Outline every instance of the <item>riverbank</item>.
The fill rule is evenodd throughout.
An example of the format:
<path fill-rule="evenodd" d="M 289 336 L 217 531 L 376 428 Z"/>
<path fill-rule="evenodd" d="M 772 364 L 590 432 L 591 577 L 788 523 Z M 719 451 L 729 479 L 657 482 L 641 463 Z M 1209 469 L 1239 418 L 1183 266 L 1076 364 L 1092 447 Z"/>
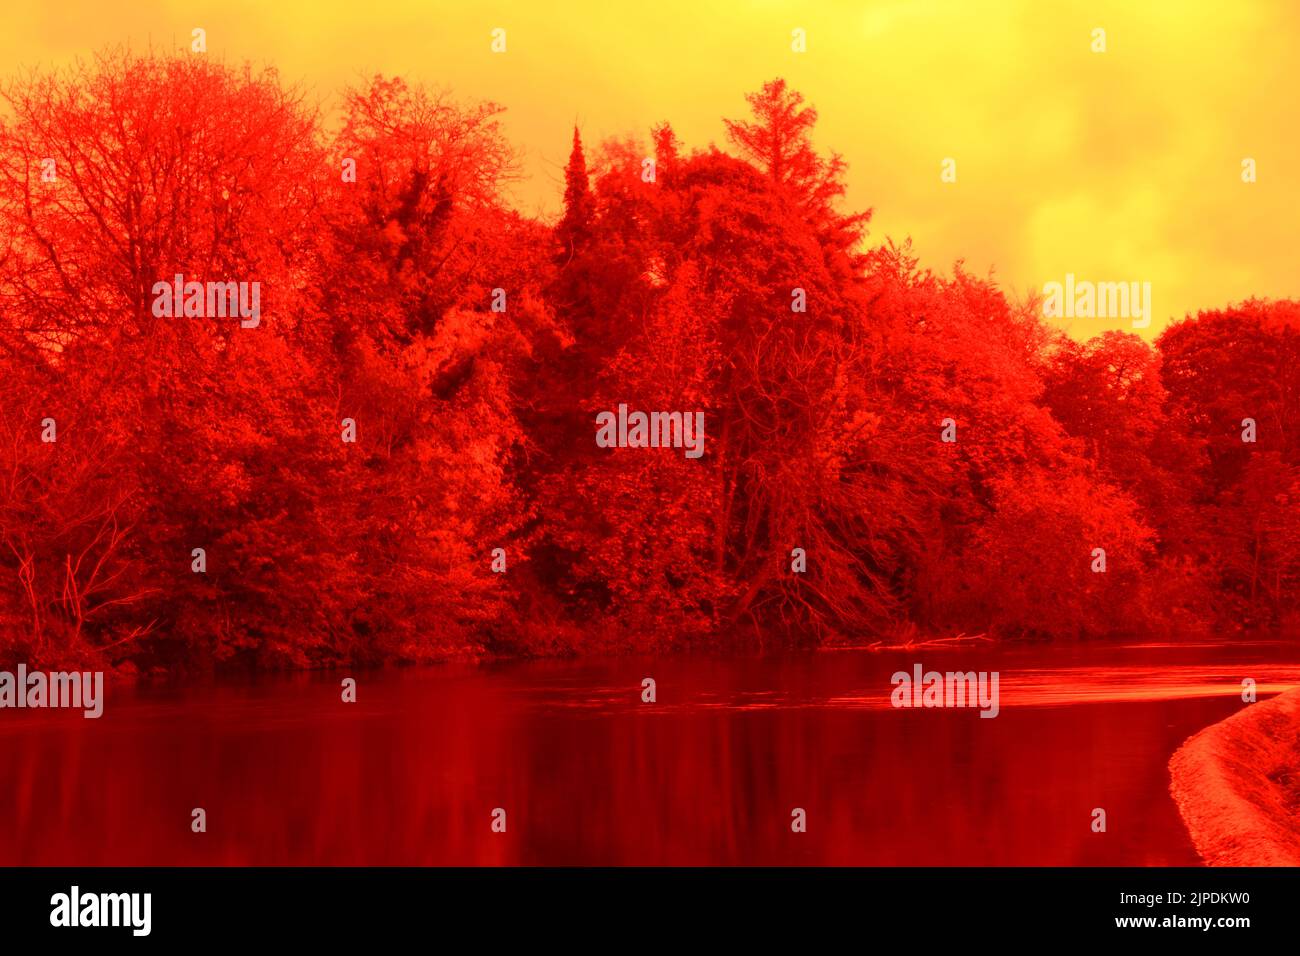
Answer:
<path fill-rule="evenodd" d="M 1246 706 L 1234 715 L 1193 735 L 1174 753 L 1169 763 L 1171 792 L 1198 852 L 1209 866 L 1300 866 L 1300 689 L 1293 689 L 1269 700 Z"/>

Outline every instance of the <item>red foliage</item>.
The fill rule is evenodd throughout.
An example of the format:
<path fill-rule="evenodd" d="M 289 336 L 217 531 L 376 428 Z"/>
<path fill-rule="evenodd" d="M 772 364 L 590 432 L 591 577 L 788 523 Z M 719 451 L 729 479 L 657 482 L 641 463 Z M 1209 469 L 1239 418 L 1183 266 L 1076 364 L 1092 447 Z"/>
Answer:
<path fill-rule="evenodd" d="M 811 145 L 816 113 L 779 79 L 748 98 L 754 115 L 726 124 L 736 155 L 713 148 L 688 154 L 665 123 L 651 143 L 609 142 L 590 161 L 575 130 L 560 219 L 553 226 L 512 210 L 503 191 L 517 170 L 495 108 L 381 77 L 345 95 L 337 134 L 277 77 L 190 58 L 110 53 L 72 71 L 10 81 L 0 141 L 0 658 L 202 668 L 229 661 L 282 666 L 644 647 L 810 644 L 928 628 L 1070 638 L 1228 623 L 1285 627 L 1300 586 L 1300 445 L 1287 425 L 1300 399 L 1298 305 L 1258 302 L 1181 321 L 1152 346 L 1121 332 L 1072 343 L 982 279 L 920 272 L 907 247 L 864 248 L 868 214 L 842 211 L 845 164 Z M 261 283 L 263 322 L 156 316 L 153 285 L 180 275 L 200 281 Z M 705 415 L 703 456 L 672 448 L 599 448 L 596 415 L 619 407 Z M 1244 418 L 1257 423 L 1257 442 L 1242 441 Z M 55 420 L 57 441 L 42 441 L 44 419 Z"/>

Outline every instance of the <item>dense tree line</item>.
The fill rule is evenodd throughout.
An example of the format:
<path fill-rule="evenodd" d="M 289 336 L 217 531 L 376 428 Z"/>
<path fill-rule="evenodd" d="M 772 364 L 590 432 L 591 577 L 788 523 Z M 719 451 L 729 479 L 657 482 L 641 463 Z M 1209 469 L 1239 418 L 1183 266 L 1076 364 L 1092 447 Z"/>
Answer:
<path fill-rule="evenodd" d="M 0 660 L 183 670 L 239 663 L 278 667 L 522 653 L 808 645 L 958 633 L 1057 639 L 1293 627 L 1300 572 L 1300 305 L 1254 301 L 1176 322 L 1153 345 L 1119 330 L 1077 343 L 1044 322 L 1036 300 L 1018 301 L 958 267 L 950 277 L 920 270 L 909 246 L 868 241 L 869 213 L 843 210 L 845 163 L 813 148 L 814 110 L 779 79 L 749 97 L 750 116 L 726 123 L 727 146 L 687 150 L 665 123 L 643 142 L 610 141 L 587 153 L 576 129 L 557 222 L 521 216 L 506 199 L 518 165 L 495 108 L 382 76 L 342 96 L 340 121 L 330 123 L 275 74 L 180 57 L 109 52 L 68 72 L 25 75 L 3 85 L 0 170 Z M 597 447 L 595 416 L 617 406 L 705 413 L 705 452 Z M 262 284 L 262 323 L 157 316 L 152 287 L 175 276 Z"/>

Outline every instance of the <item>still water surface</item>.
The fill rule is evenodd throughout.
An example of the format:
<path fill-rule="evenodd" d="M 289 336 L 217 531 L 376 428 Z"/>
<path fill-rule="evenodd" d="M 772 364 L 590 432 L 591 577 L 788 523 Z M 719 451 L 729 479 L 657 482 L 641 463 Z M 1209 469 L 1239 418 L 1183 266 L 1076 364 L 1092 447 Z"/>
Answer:
<path fill-rule="evenodd" d="M 1149 645 L 1121 647 L 958 648 L 879 652 L 847 650 L 792 657 L 612 659 L 357 672 L 358 702 L 340 702 L 341 673 L 264 677 L 181 687 L 108 687 L 105 717 L 89 721 L 69 712 L 0 711 L 0 865 L 468 865 L 482 864 L 1161 865 L 1199 862 L 1168 792 L 1167 760 L 1187 736 L 1241 709 L 1241 680 L 1252 677 L 1264 696 L 1300 683 L 1300 651 L 1279 645 Z M 1000 715 L 981 720 L 978 710 L 896 710 L 889 705 L 890 675 L 920 662 L 926 669 L 1000 671 Z M 191 833 L 191 809 L 207 810 L 207 833 Z M 791 833 L 791 810 L 806 809 L 808 832 Z M 641 704 L 641 681 L 657 680 L 657 703 Z M 1091 832 L 1092 810 L 1107 810 L 1107 833 Z M 506 809 L 507 833 L 492 833 L 491 813 Z"/>

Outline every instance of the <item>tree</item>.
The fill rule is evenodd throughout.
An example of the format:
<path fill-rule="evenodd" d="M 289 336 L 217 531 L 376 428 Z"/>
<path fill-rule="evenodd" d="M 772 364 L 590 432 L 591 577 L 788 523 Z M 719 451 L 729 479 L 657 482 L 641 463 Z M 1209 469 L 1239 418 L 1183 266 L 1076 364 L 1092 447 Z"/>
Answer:
<path fill-rule="evenodd" d="M 1179 408 L 1189 434 L 1205 448 L 1206 457 L 1196 476 L 1200 483 L 1195 499 L 1199 534 L 1191 541 L 1197 560 L 1216 575 L 1222 616 L 1234 625 L 1273 626 L 1291 617 L 1295 598 L 1293 564 L 1297 532 L 1287 510 L 1295 494 L 1295 468 L 1300 465 L 1300 442 L 1289 425 L 1300 405 L 1300 303 L 1252 300 L 1227 309 L 1202 312 L 1167 328 L 1156 342 L 1164 358 L 1164 378 L 1172 406 Z"/>
<path fill-rule="evenodd" d="M 559 258 L 561 266 L 570 261 L 585 248 L 591 237 L 592 225 L 592 205 L 586 163 L 579 132 L 575 125 L 571 155 L 565 170 L 564 214 L 555 231 L 559 246 Z"/>
<path fill-rule="evenodd" d="M 863 230 L 871 215 L 871 210 L 843 216 L 835 208 L 846 190 L 843 181 L 846 165 L 837 153 L 823 158 L 812 145 L 812 134 L 818 115 L 814 108 L 805 105 L 801 94 L 787 87 L 785 80 L 778 78 L 764 84 L 761 90 L 745 96 L 754 116 L 749 120 L 725 120 L 728 137 L 737 148 L 741 157 L 762 171 L 797 201 L 827 246 L 847 253 L 860 241 Z"/>

